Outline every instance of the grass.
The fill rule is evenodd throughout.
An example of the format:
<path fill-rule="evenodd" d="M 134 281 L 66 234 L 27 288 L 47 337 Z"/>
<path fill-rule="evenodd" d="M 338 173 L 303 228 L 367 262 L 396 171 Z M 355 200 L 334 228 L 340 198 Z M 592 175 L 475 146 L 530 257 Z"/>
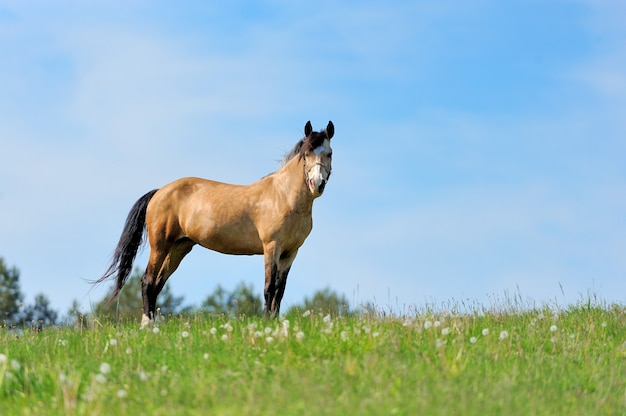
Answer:
<path fill-rule="evenodd" d="M 469 313 L 420 311 L 404 317 L 369 316 L 334 318 L 313 312 L 293 314 L 279 320 L 203 316 L 172 317 L 154 329 L 140 330 L 137 324 L 96 324 L 89 328 L 60 328 L 16 335 L 5 328 L 0 328 L 0 401 L 3 415 L 105 414 L 198 415 L 380 415 L 451 414 L 475 415 L 496 414 L 519 415 L 626 415 L 626 309 L 621 306 L 600 307 L 582 305 L 563 310 L 544 309 L 475 312 Z"/>

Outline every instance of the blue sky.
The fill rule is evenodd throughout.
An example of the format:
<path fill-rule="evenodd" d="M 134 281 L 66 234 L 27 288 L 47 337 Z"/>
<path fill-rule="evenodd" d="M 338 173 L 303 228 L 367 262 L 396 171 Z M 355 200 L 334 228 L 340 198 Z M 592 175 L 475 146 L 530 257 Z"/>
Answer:
<path fill-rule="evenodd" d="M 372 300 L 383 309 L 401 311 L 453 302 L 488 306 L 513 293 L 530 302 L 566 305 L 591 296 L 605 301 L 623 303 L 626 295 L 626 33 L 626 3 L 619 0 L 536 0 L 300 2 L 287 1 L 233 2 L 99 1 L 0 1 L 0 256 L 21 270 L 21 284 L 29 302 L 40 291 L 64 312 L 75 298 L 86 308 L 104 295 L 106 287 L 92 289 L 84 280 L 97 278 L 105 270 L 129 208 L 142 194 L 183 176 L 196 176 L 236 183 L 250 183 L 277 169 L 279 160 L 301 137 L 307 119 L 319 130 L 331 119 L 335 125 L 333 175 L 325 193 L 314 205 L 314 229 L 294 262 L 282 307 L 287 307 L 327 286 L 344 294 L 354 305 Z M 219 284 L 230 289 L 244 280 L 261 293 L 263 277 L 262 257 L 228 257 L 196 247 L 167 284 L 188 303 L 198 304 Z M 146 251 L 135 265 L 145 268 Z"/>

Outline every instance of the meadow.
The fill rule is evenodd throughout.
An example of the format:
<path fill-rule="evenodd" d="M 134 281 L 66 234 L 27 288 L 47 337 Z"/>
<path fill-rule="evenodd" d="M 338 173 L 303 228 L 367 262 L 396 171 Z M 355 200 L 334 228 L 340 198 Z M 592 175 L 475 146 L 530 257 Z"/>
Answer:
<path fill-rule="evenodd" d="M 141 330 L 137 323 L 113 324 L 98 321 L 80 322 L 73 326 L 20 333 L 0 327 L 0 402 L 3 415 L 107 415 L 130 414 L 171 415 L 409 415 L 426 414 L 449 415 L 626 415 L 626 309 L 622 306 L 582 304 L 561 309 L 545 307 L 525 310 L 508 309 L 461 312 L 453 310 L 422 310 L 399 317 L 382 313 L 342 317 L 331 316 L 318 311 L 294 312 L 274 321 L 260 318 L 198 315 L 168 317 L 153 328 Z"/>

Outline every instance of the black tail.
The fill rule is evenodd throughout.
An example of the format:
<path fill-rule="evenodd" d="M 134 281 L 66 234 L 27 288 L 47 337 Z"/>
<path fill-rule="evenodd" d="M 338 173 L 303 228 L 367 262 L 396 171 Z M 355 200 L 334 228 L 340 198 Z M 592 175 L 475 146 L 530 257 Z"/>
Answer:
<path fill-rule="evenodd" d="M 111 301 L 116 298 L 126 281 L 132 269 L 133 262 L 140 247 L 144 240 L 145 222 L 147 207 L 149 202 L 158 190 L 152 190 L 144 195 L 134 204 L 129 213 L 127 218 L 119 241 L 113 255 L 112 263 L 102 277 L 93 283 L 102 283 L 117 272 L 116 286 L 111 297 Z"/>

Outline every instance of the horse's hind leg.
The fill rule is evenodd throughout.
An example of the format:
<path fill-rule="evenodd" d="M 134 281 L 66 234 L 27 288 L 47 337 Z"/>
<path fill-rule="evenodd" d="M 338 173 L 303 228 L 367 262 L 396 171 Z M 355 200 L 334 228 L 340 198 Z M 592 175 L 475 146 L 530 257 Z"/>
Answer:
<path fill-rule="evenodd" d="M 147 268 L 142 280 L 143 313 L 141 324 L 142 328 L 151 323 L 155 319 L 157 297 L 163 288 L 167 280 L 177 268 L 182 260 L 191 250 L 195 242 L 185 238 L 178 241 L 172 245 L 169 251 L 163 250 L 155 250 L 151 251 Z"/>

